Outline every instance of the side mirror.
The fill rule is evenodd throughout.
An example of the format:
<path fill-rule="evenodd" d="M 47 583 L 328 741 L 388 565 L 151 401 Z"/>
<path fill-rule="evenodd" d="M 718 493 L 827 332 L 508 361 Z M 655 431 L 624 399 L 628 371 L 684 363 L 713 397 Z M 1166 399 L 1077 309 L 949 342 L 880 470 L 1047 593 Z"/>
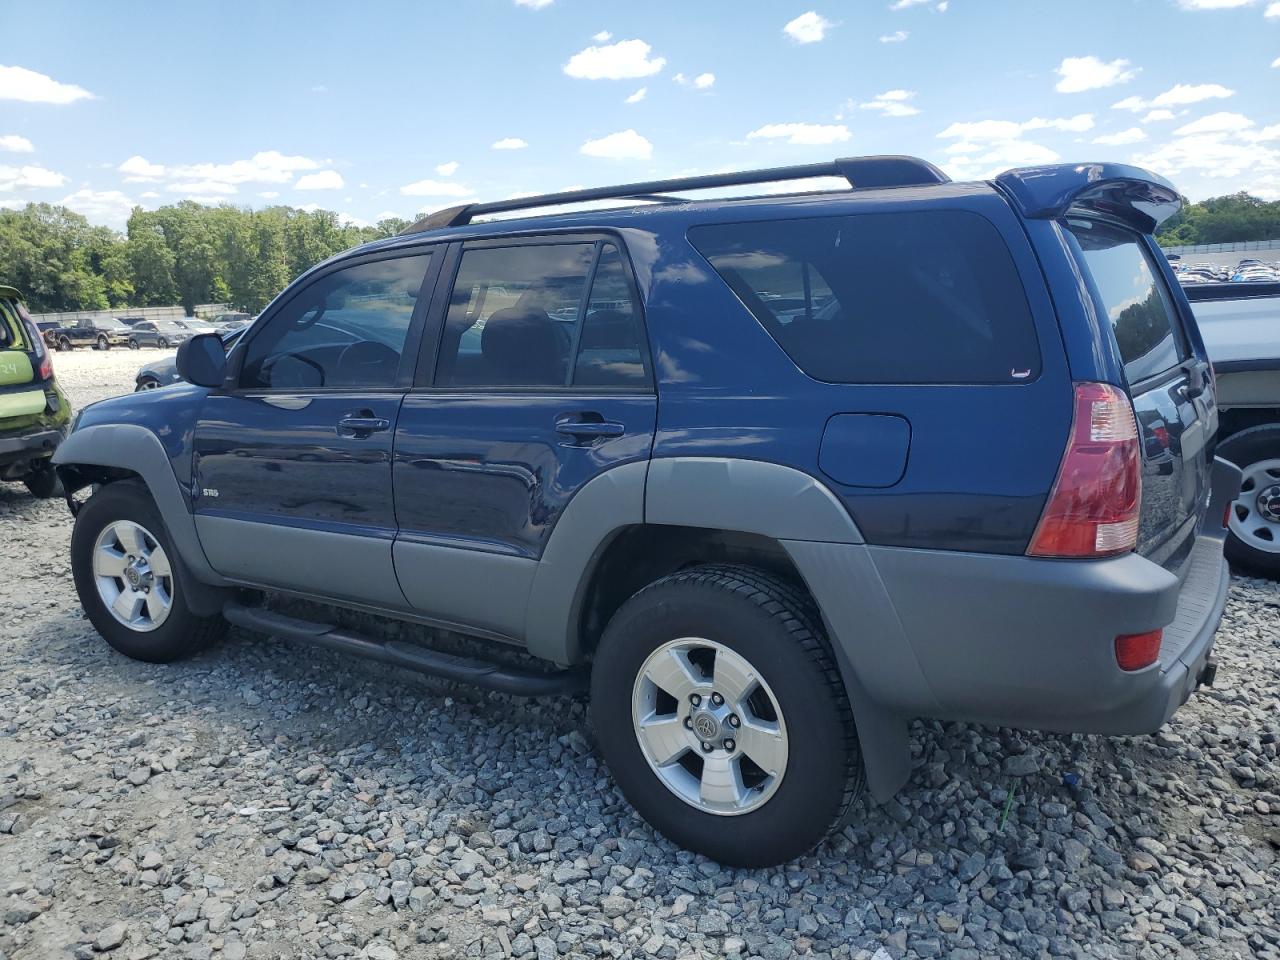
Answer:
<path fill-rule="evenodd" d="M 182 379 L 197 385 L 212 388 L 221 386 L 226 375 L 226 354 L 222 339 L 216 334 L 199 334 L 185 341 L 178 347 L 176 358 L 176 369 Z"/>

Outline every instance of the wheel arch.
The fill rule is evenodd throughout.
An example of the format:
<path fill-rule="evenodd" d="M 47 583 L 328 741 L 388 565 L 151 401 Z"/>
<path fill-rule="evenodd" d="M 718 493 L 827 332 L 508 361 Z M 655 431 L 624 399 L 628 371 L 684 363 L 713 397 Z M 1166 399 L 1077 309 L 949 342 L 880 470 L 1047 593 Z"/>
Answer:
<path fill-rule="evenodd" d="M 225 582 L 210 566 L 197 537 L 194 520 L 166 452 L 159 438 L 147 428 L 134 424 L 99 424 L 76 429 L 59 447 L 53 459 L 68 496 L 88 485 L 135 479 L 146 487 L 186 568 L 197 581 L 212 586 L 224 586 Z"/>

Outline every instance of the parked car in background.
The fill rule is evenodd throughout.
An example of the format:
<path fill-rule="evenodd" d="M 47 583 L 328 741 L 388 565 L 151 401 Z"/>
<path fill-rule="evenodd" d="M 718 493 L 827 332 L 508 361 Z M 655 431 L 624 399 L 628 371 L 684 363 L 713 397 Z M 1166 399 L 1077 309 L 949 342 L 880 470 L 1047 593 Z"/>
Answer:
<path fill-rule="evenodd" d="M 1226 554 L 1230 560 L 1248 571 L 1280 580 L 1280 282 L 1265 284 L 1200 286 L 1186 288 L 1215 371 L 1220 412 L 1217 455 L 1238 465 L 1243 473 L 1241 493 L 1231 507 Z"/>
<path fill-rule="evenodd" d="M 169 320 L 158 320 L 156 321 L 142 321 L 132 326 L 129 333 L 128 343 L 129 349 L 137 349 L 141 347 L 156 347 L 165 348 L 178 345 L 194 335 L 192 331 L 179 321 Z"/>
<path fill-rule="evenodd" d="M 53 324 L 43 331 L 43 337 L 46 343 L 58 350 L 64 351 L 83 346 L 88 346 L 100 350 L 107 350 L 114 346 L 124 346 L 128 340 L 128 327 L 113 318 L 86 318 L 71 324 Z"/>
<path fill-rule="evenodd" d="M 140 368 L 135 378 L 135 392 L 154 389 L 183 381 L 177 370 L 176 357 L 166 356 L 146 364 Z M 228 353 L 243 334 L 243 328 L 220 334 L 225 349 Z"/>
<path fill-rule="evenodd" d="M 886 800 L 911 772 L 909 721 L 916 716 L 1102 735 L 1155 732 L 1216 670 L 1212 647 L 1231 579 L 1222 556 L 1226 507 L 1238 496 L 1240 471 L 1212 454 L 1218 414 L 1208 359 L 1192 314 L 1151 234 L 1183 201 L 1164 179 L 1128 165 L 1076 164 L 1010 171 L 990 182 L 955 184 L 930 163 L 903 157 L 874 157 L 476 204 L 441 211 L 394 237 L 339 254 L 295 280 L 229 352 L 218 336 L 195 337 L 177 355 L 183 383 L 92 404 L 56 457 L 75 509 L 70 566 L 87 617 L 117 651 L 148 661 L 178 660 L 217 638 L 228 623 L 526 696 L 590 688 L 595 737 L 623 793 L 648 820 L 680 844 L 732 865 L 772 864 L 803 854 L 843 821 L 863 787 Z M 332 611 L 285 616 L 245 589 L 289 593 L 524 647 L 552 669 L 442 654 L 404 639 L 380 640 L 335 625 Z M 630 198 L 815 177 L 846 177 L 850 190 L 636 206 Z M 482 215 L 608 198 L 620 207 L 474 223 Z"/>
<path fill-rule="evenodd" d="M 194 317 L 186 317 L 182 319 L 174 321 L 186 329 L 193 335 L 199 334 L 216 333 L 218 332 L 217 328 L 212 324 L 204 320 Z"/>
<path fill-rule="evenodd" d="M 229 312 L 214 316 L 209 322 L 220 332 L 224 332 L 243 328 L 249 324 L 253 318 L 250 314 L 242 312 Z"/>
<path fill-rule="evenodd" d="M 70 407 L 55 378 L 49 349 L 22 303 L 19 292 L 12 287 L 0 286 L 0 480 L 23 482 L 34 496 L 47 497 L 55 496 L 60 488 L 51 458 L 64 436 L 71 414 Z"/>

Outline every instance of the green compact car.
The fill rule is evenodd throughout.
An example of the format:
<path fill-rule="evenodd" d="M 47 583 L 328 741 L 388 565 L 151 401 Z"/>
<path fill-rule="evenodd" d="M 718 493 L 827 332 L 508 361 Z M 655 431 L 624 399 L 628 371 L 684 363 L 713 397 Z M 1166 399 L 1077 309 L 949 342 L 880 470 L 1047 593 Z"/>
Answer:
<path fill-rule="evenodd" d="M 23 482 L 36 497 L 51 497 L 58 493 L 59 484 L 50 458 L 65 435 L 71 416 L 70 405 L 55 380 L 49 350 L 26 310 L 16 289 L 0 284 L 0 480 Z"/>

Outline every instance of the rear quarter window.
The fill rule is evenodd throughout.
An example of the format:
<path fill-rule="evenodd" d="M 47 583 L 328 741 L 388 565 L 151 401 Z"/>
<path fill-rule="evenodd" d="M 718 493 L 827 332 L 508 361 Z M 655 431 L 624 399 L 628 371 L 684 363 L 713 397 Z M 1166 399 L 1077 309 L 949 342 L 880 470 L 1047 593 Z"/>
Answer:
<path fill-rule="evenodd" d="M 1094 296 L 1100 308 L 1110 321 L 1129 383 L 1133 384 L 1161 374 L 1178 365 L 1187 355 L 1169 295 L 1137 234 L 1111 225 L 1087 221 L 1069 221 L 1068 229 L 1075 242 L 1079 256 L 1092 283 Z"/>
<path fill-rule="evenodd" d="M 984 217 L 967 211 L 936 210 L 701 226 L 690 230 L 690 240 L 791 358 L 808 375 L 822 381 L 848 383 L 1018 383 L 1036 378 L 1042 364 L 1033 320 L 1018 271 L 999 231 Z"/>

